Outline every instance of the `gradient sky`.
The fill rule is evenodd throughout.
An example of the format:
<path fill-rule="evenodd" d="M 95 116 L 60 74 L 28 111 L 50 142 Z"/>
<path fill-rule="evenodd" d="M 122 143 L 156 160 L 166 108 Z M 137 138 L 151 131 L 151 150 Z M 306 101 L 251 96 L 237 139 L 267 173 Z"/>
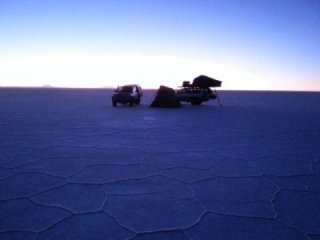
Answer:
<path fill-rule="evenodd" d="M 0 86 L 44 86 L 67 87 L 103 87 L 134 83 L 139 83 L 146 88 L 157 88 L 160 84 L 175 87 L 179 86 L 183 80 L 191 80 L 202 73 L 223 81 L 222 89 L 275 90 L 303 90 L 320 91 L 320 0 L 314 0 L 194 0 L 121 0 L 115 1 L 101 0 L 38 0 L 0 0 Z"/>

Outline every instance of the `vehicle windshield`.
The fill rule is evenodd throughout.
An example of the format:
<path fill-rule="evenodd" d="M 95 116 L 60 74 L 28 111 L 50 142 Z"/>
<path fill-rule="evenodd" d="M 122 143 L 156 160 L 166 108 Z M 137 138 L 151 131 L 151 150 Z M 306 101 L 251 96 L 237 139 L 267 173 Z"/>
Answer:
<path fill-rule="evenodd" d="M 131 93 L 132 91 L 132 86 L 122 86 L 124 87 L 120 87 L 118 91 L 120 92 Z"/>

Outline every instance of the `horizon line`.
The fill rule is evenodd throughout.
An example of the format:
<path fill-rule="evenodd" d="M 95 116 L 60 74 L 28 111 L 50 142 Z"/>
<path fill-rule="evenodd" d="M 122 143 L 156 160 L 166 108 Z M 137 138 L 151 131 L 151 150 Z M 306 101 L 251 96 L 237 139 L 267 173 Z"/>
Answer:
<path fill-rule="evenodd" d="M 73 87 L 63 86 L 0 86 L 0 89 L 52 89 L 63 90 L 61 89 L 88 90 L 113 90 L 117 87 L 110 86 L 100 87 L 79 87 L 71 86 Z M 218 87 L 219 88 L 213 88 L 219 91 L 231 91 L 252 92 L 305 92 L 316 93 L 320 93 L 320 90 L 304 90 L 276 89 L 222 89 Z M 158 88 L 144 88 L 142 89 L 146 91 L 150 90 L 151 91 L 158 90 L 160 86 L 165 86 L 160 84 Z M 178 86 L 177 89 L 182 86 Z"/>

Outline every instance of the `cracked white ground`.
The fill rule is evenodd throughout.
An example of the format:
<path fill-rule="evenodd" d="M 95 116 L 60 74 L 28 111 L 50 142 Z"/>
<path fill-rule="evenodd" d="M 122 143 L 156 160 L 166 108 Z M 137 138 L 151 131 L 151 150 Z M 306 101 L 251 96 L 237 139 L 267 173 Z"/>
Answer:
<path fill-rule="evenodd" d="M 41 89 L 0 89 L 0 239 L 128 239 L 132 240 L 151 239 L 291 239 L 320 239 L 320 93 L 276 92 L 239 92 L 225 91 L 219 93 L 223 106 L 219 107 L 214 101 L 196 107 L 185 105 L 179 109 L 155 109 L 147 107 L 155 92 L 145 92 L 141 106 L 113 108 L 111 104 L 111 90 Z"/>

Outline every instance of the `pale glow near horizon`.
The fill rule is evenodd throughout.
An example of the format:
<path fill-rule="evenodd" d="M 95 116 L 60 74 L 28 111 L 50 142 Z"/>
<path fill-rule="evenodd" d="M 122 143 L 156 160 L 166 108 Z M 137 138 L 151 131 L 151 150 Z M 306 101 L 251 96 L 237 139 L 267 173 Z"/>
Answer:
<path fill-rule="evenodd" d="M 3 86 L 14 86 L 37 87 L 45 86 L 60 87 L 83 87 L 87 88 L 100 87 L 113 87 L 124 84 L 137 83 L 146 88 L 157 88 L 161 85 L 169 86 L 174 88 L 181 85 L 182 81 L 189 80 L 189 81 L 201 74 L 205 74 L 223 81 L 223 85 L 225 89 L 233 87 L 239 89 L 254 88 L 255 86 L 251 80 L 256 77 L 247 72 L 237 69 L 233 69 L 223 64 L 211 61 L 195 60 L 172 56 L 162 55 L 144 55 L 125 53 L 81 53 L 77 52 L 73 53 L 51 52 L 53 53 L 41 53 L 24 56 L 13 55 L 8 57 L 0 57 L 0 63 L 3 69 L 0 73 Z M 241 86 L 236 84 L 241 81 Z M 247 86 L 245 83 L 248 78 Z"/>
<path fill-rule="evenodd" d="M 276 73 L 267 73 L 262 76 L 263 71 L 256 72 L 240 64 L 236 65 L 227 62 L 189 59 L 176 56 L 129 53 L 87 52 L 67 52 L 69 51 L 59 52 L 43 52 L 24 54 L 15 54 L 0 56 L 0 65 L 2 69 L 0 72 L 1 86 L 6 87 L 60 87 L 83 88 L 102 88 L 109 87 L 113 88 L 120 85 L 139 83 L 144 88 L 152 88 L 156 89 L 161 85 L 175 88 L 182 85 L 182 81 L 191 81 L 196 77 L 202 74 L 215 78 L 222 81 L 222 85 L 221 89 L 228 90 L 277 90 L 286 88 L 288 90 L 305 90 L 311 89 L 318 90 L 316 87 L 305 83 L 299 79 L 300 76 L 291 76 L 280 71 Z M 281 86 L 282 81 L 278 81 L 289 77 L 293 80 L 292 83 L 301 83 L 299 84 L 293 84 L 289 87 L 285 85 Z M 310 76 L 309 79 L 316 78 L 316 76 Z"/>

